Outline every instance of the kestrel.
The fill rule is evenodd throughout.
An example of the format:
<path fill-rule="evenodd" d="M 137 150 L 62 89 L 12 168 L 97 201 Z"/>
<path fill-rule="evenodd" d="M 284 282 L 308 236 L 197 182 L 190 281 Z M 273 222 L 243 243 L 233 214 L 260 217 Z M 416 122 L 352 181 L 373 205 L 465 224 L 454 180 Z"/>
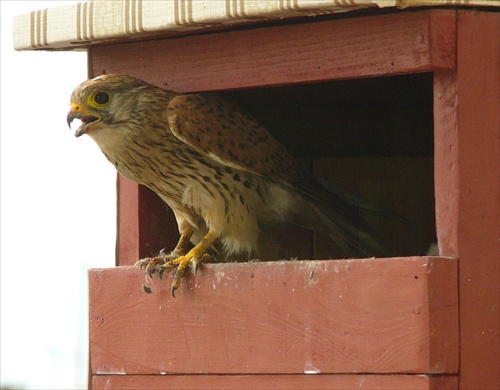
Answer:
<path fill-rule="evenodd" d="M 370 209 L 368 205 L 309 178 L 300 172 L 295 161 L 275 138 L 253 118 L 229 103 L 212 94 L 184 94 L 162 89 L 130 76 L 107 74 L 84 82 L 75 89 L 71 97 L 71 108 L 67 117 L 68 126 L 76 118 L 82 123 L 75 133 L 77 137 L 86 134 L 94 140 L 107 158 L 122 175 L 153 190 L 174 212 L 181 238 L 171 253 L 141 260 L 137 263 L 146 269 L 149 275 L 175 269 L 171 292 L 176 290 L 189 265 L 195 268 L 200 262 L 213 256 L 218 261 L 230 261 L 235 258 L 248 260 L 257 256 L 266 230 L 286 225 L 294 225 L 325 233 L 350 256 L 372 256 L 378 254 L 380 247 L 363 227 L 354 225 L 351 213 L 358 208 Z"/>

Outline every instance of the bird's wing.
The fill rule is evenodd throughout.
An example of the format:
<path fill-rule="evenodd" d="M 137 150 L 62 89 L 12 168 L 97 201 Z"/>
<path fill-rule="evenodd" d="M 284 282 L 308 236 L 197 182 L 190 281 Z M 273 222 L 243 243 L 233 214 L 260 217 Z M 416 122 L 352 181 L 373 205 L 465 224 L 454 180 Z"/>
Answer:
<path fill-rule="evenodd" d="M 279 142 L 252 117 L 242 112 L 235 106 L 212 95 L 206 96 L 194 94 L 182 94 L 176 96 L 170 101 L 166 113 L 171 131 L 175 136 L 201 153 L 223 165 L 242 170 L 261 176 L 285 180 L 293 179 L 296 175 L 296 165 L 293 159 Z"/>

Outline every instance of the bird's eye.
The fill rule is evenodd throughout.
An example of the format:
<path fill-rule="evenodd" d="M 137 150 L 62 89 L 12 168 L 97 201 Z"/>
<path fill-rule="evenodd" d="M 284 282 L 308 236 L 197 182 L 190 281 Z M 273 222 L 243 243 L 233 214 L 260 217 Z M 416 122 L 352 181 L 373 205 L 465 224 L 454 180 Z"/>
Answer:
<path fill-rule="evenodd" d="M 93 98 L 94 102 L 100 105 L 103 105 L 109 102 L 110 98 L 109 94 L 105 92 L 99 92 L 95 94 Z"/>

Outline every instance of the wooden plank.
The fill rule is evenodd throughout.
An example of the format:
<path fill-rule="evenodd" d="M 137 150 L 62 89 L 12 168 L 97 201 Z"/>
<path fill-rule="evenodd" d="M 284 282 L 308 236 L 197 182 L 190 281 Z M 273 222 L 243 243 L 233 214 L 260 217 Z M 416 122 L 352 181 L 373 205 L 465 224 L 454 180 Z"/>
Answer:
<path fill-rule="evenodd" d="M 458 58 L 457 75 L 458 106 L 457 110 L 458 132 L 459 199 L 458 206 L 458 245 L 460 265 L 460 328 L 461 332 L 460 353 L 461 366 L 460 387 L 464 389 L 477 389 L 500 388 L 500 319 L 499 310 L 500 288 L 500 120 L 499 112 L 500 102 L 500 18 L 498 13 L 461 12 L 458 20 L 457 53 Z"/>
<path fill-rule="evenodd" d="M 159 197 L 151 190 L 144 186 L 139 186 L 139 231 L 140 235 L 139 244 L 139 257 L 134 258 L 129 256 L 129 262 L 120 262 L 120 265 L 134 265 L 138 258 L 142 258 L 156 255 L 160 249 L 164 248 L 168 251 L 172 250 L 177 243 L 179 238 L 179 234 L 176 221 L 173 213 Z M 120 176 L 121 181 L 128 179 Z M 129 185 L 135 185 L 133 182 Z"/>
<path fill-rule="evenodd" d="M 205 265 L 199 273 L 184 279 L 175 299 L 170 296 L 170 276 L 150 283 L 154 293 L 146 295 L 140 286 L 145 282 L 145 273 L 134 267 L 89 270 L 90 294 L 90 351 L 92 374 L 157 374 L 164 373 L 201 374 L 301 374 L 305 372 L 340 373 L 456 373 L 458 369 L 456 260 L 452 258 L 415 257 L 406 258 L 323 261 L 305 261 L 217 264 Z"/>
<path fill-rule="evenodd" d="M 418 390 L 455 390 L 458 385 L 458 376 L 422 375 L 372 375 L 361 374 L 357 375 L 167 375 L 163 376 L 139 375 L 95 375 L 92 379 L 92 389 L 165 389 L 188 390 L 199 389 L 208 390 L 275 389 L 299 389 L 308 390 L 331 389 L 353 389 Z"/>
<path fill-rule="evenodd" d="M 134 265 L 139 259 L 157 254 L 160 249 L 165 248 L 169 250 L 173 249 L 179 237 L 177 226 L 172 212 L 157 195 L 146 187 L 137 185 L 121 175 L 117 176 L 117 206 L 118 211 L 117 220 L 117 265 Z"/>
<path fill-rule="evenodd" d="M 176 91 L 202 91 L 231 89 L 354 78 L 429 71 L 455 67 L 455 11 L 435 10 L 428 11 L 343 19 L 295 25 L 226 32 L 169 39 L 163 39 L 94 47 L 89 49 L 94 73 L 124 73 L 142 78 L 154 84 Z"/>
<path fill-rule="evenodd" d="M 434 85 L 435 123 L 435 175 L 437 228 L 440 254 L 459 257 L 460 323 L 460 389 L 500 388 L 500 352 L 498 347 L 500 343 L 498 306 L 500 291 L 500 226 L 498 222 L 500 218 L 500 121 L 498 110 L 500 103 L 500 61 L 498 49 L 500 45 L 500 19 L 496 13 L 458 12 L 457 51 L 457 70 L 436 72 Z"/>
<path fill-rule="evenodd" d="M 119 174 L 117 177 L 117 230 L 116 265 L 132 265 L 139 259 L 140 247 L 140 240 L 139 221 L 140 217 L 139 210 L 139 186 Z"/>
<path fill-rule="evenodd" d="M 449 71 L 435 72 L 434 81 L 434 173 L 436 228 L 439 250 L 439 254 L 447 256 L 458 256 L 458 235 L 459 215 L 458 211 L 459 189 L 458 145 L 457 102 L 456 70 Z"/>

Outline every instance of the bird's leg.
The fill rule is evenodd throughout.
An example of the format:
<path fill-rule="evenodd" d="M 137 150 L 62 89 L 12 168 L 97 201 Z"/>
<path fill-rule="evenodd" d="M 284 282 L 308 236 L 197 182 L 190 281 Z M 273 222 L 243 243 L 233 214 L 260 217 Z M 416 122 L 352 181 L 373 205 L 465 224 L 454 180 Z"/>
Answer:
<path fill-rule="evenodd" d="M 160 254 L 159 256 L 146 258 L 140 260 L 135 264 L 145 269 L 147 274 L 150 278 L 154 273 L 158 273 L 160 279 L 165 271 L 170 271 L 175 269 L 175 272 L 171 288 L 171 293 L 175 298 L 175 290 L 179 288 L 181 279 L 187 273 L 187 267 L 190 266 L 195 274 L 200 263 L 210 259 L 212 256 L 206 252 L 218 237 L 218 233 L 211 229 L 201 241 L 188 252 L 187 248 L 194 230 L 190 227 L 183 230 L 180 238 L 174 250 L 169 254 Z"/>
<path fill-rule="evenodd" d="M 171 253 L 171 256 L 178 257 L 186 254 L 187 252 L 189 242 L 193 233 L 193 229 L 189 227 L 189 229 L 183 231 L 181 235 L 177 244 Z"/>
<path fill-rule="evenodd" d="M 179 288 L 181 279 L 186 273 L 188 264 L 192 266 L 194 272 L 195 272 L 200 262 L 204 260 L 207 256 L 210 257 L 206 252 L 218 237 L 218 233 L 213 230 L 209 230 L 209 231 L 202 240 L 187 253 L 178 257 L 165 262 L 162 266 L 168 270 L 176 269 L 173 279 L 171 290 L 172 295 L 175 297 L 175 290 Z"/>
<path fill-rule="evenodd" d="M 164 253 L 163 249 L 158 256 L 152 257 L 148 257 L 140 260 L 136 262 L 135 266 L 140 266 L 141 269 L 145 269 L 148 276 L 150 277 L 157 272 L 160 277 L 160 279 L 165 269 L 163 265 L 174 259 L 184 255 L 187 253 L 188 244 L 193 233 L 193 229 L 191 227 L 183 229 L 183 230 L 176 246 L 171 253 Z"/>

